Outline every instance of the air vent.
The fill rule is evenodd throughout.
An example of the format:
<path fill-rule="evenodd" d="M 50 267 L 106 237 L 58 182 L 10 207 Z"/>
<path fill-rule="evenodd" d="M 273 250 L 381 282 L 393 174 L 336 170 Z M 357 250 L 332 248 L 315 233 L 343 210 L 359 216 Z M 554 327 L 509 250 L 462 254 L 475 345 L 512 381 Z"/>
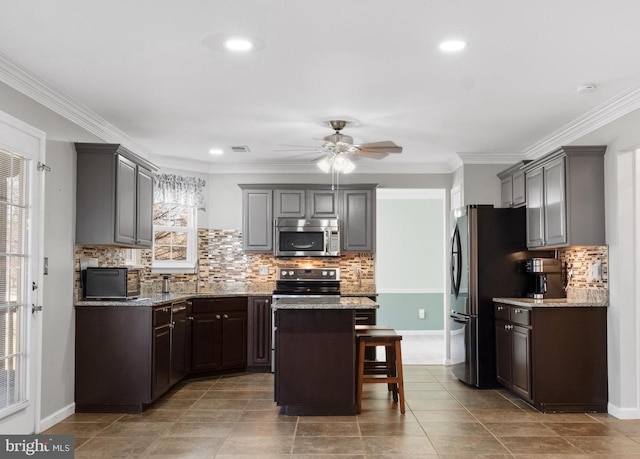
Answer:
<path fill-rule="evenodd" d="M 246 153 L 250 152 L 250 150 L 248 146 L 231 146 L 232 151 L 236 153 Z"/>

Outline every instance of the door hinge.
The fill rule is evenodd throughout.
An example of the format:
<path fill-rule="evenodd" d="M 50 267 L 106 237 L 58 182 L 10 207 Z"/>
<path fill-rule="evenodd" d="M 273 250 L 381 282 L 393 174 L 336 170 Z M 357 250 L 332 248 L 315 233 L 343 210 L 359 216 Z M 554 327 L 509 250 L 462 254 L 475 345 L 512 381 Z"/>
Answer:
<path fill-rule="evenodd" d="M 43 307 L 44 306 L 37 306 L 33 304 L 32 305 L 32 314 L 36 312 L 38 312 L 42 311 Z"/>
<path fill-rule="evenodd" d="M 40 171 L 50 172 L 51 170 L 51 168 L 43 163 L 39 162 L 38 162 L 37 166 L 37 170 Z"/>

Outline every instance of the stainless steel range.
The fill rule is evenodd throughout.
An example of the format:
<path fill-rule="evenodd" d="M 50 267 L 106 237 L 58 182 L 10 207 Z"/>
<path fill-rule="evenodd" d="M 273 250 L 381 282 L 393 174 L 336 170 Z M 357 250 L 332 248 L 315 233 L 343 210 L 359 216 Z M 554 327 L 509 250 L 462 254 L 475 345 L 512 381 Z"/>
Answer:
<path fill-rule="evenodd" d="M 304 268 L 292 267 L 290 268 L 277 268 L 276 275 L 276 290 L 273 291 L 272 298 L 273 302 L 283 298 L 297 298 L 340 297 L 340 272 L 339 268 Z M 274 372 L 275 364 L 275 318 L 272 316 L 272 351 L 271 368 Z"/>

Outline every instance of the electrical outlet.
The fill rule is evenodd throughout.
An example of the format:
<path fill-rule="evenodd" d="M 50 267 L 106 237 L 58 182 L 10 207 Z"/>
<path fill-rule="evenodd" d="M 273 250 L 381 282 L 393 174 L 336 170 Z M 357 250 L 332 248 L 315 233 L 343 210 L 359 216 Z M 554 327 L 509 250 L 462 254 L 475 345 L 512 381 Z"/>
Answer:
<path fill-rule="evenodd" d="M 264 265 L 259 267 L 259 275 L 269 275 L 270 270 L 268 265 Z"/>
<path fill-rule="evenodd" d="M 425 309 L 419 309 L 419 318 L 421 319 L 425 319 Z"/>

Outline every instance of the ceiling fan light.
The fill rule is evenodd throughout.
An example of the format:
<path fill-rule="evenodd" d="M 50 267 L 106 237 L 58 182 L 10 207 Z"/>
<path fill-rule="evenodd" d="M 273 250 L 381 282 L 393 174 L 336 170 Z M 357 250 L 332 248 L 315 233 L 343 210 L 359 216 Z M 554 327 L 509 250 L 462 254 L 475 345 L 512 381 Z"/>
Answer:
<path fill-rule="evenodd" d="M 351 171 L 355 170 L 355 165 L 351 160 L 344 158 L 346 159 L 346 163 L 342 171 L 343 174 L 347 174 L 353 172 Z"/>
<path fill-rule="evenodd" d="M 316 163 L 317 165 L 323 172 L 328 173 L 331 169 L 333 161 L 332 160 L 329 156 L 326 156 L 320 160 Z"/>
<path fill-rule="evenodd" d="M 341 172 L 347 167 L 349 162 L 348 158 L 344 157 L 343 155 L 339 155 L 334 159 L 333 163 L 333 167 L 336 171 Z"/>

